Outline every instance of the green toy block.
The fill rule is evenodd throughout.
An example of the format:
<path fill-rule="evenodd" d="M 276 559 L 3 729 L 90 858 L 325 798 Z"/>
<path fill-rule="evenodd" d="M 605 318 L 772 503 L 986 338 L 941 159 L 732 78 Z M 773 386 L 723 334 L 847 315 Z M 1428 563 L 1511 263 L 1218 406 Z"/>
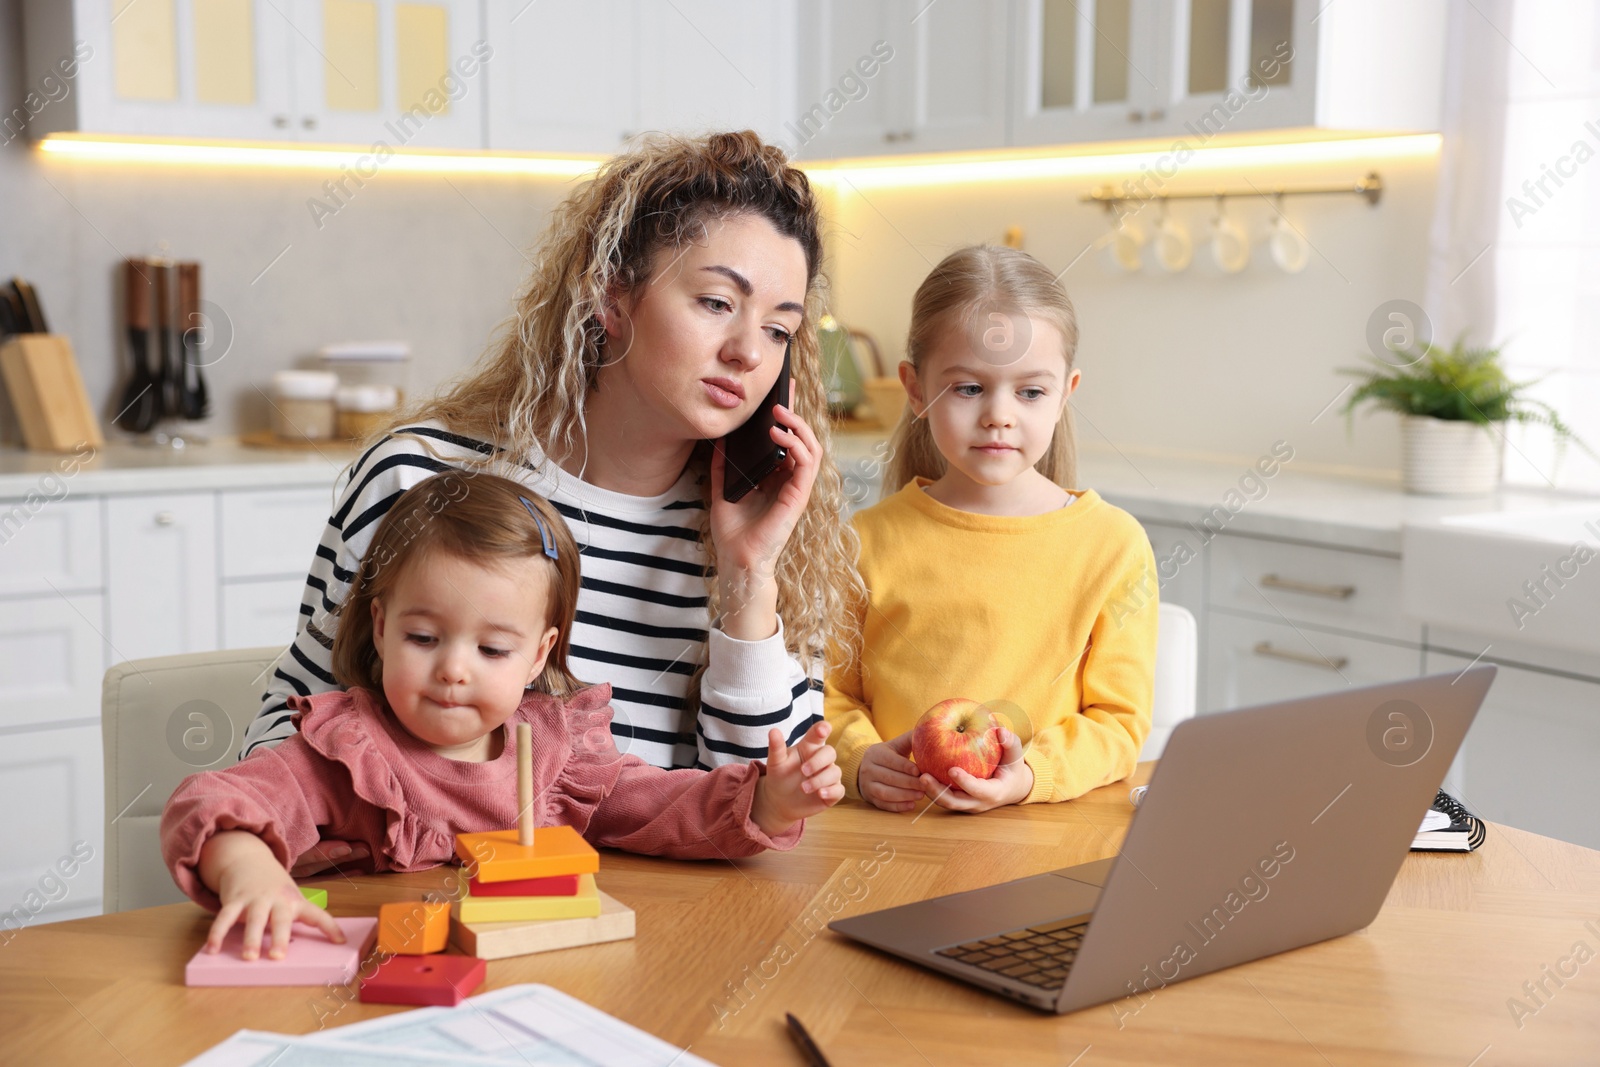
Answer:
<path fill-rule="evenodd" d="M 301 894 L 310 902 L 321 908 L 326 909 L 328 905 L 328 899 L 326 890 L 320 888 L 300 887 Z"/>

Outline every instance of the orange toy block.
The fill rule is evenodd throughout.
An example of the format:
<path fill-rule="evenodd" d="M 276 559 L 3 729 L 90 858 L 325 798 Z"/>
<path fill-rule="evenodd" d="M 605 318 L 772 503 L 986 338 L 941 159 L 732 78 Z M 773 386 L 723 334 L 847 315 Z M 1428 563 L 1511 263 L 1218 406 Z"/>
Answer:
<path fill-rule="evenodd" d="M 448 942 L 450 914 L 449 904 L 445 902 L 408 901 L 380 905 L 377 946 L 380 951 L 388 954 L 413 956 L 433 954 L 443 951 Z"/>
<path fill-rule="evenodd" d="M 533 846 L 519 845 L 517 830 L 457 834 L 456 855 L 466 864 L 476 865 L 475 878 L 486 883 L 599 872 L 599 854 L 576 830 L 566 826 L 554 826 L 535 829 Z"/>

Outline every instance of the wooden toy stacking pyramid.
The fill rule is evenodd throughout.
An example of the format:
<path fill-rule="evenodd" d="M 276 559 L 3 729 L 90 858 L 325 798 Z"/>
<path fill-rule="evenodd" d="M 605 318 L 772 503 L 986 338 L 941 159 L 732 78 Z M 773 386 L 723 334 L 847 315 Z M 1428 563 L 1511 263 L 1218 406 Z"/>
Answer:
<path fill-rule="evenodd" d="M 452 904 L 451 940 L 463 951 L 484 960 L 628 938 L 634 935 L 634 913 L 597 889 L 594 877 L 599 868 L 599 854 L 570 826 L 534 828 L 532 775 L 531 726 L 520 722 L 517 727 L 519 816 L 517 829 L 458 834 L 455 849 L 458 857 L 474 872 L 467 895 Z"/>

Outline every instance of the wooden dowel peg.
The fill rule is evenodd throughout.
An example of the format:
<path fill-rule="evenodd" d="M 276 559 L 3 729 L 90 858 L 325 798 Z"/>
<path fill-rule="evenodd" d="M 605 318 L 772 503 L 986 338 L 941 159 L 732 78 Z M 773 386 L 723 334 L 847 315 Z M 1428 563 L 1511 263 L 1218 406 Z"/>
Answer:
<path fill-rule="evenodd" d="M 530 723 L 517 723 L 516 737 L 518 768 L 518 843 L 523 846 L 534 845 L 533 779 Z"/>

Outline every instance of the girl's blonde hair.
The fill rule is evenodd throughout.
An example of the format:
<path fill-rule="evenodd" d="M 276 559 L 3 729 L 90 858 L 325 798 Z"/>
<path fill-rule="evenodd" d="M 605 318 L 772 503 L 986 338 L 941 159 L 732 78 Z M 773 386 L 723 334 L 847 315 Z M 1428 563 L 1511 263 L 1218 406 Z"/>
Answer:
<path fill-rule="evenodd" d="M 1031 316 L 1049 321 L 1059 330 L 1064 342 L 1064 355 L 1069 376 L 1074 364 L 1078 335 L 1075 310 L 1064 288 L 1043 264 L 1024 252 L 1004 247 L 975 244 L 947 255 L 924 280 L 914 296 L 906 356 L 920 379 L 927 357 L 938 341 L 956 330 L 976 340 L 997 316 L 1014 326 Z M 906 406 L 891 437 L 891 455 L 882 490 L 886 497 L 920 476 L 936 481 L 946 473 L 946 461 L 935 445 L 927 420 Z M 1036 470 L 1064 489 L 1076 488 L 1076 440 L 1071 404 L 1065 403 L 1048 450 L 1035 465 Z"/>
<path fill-rule="evenodd" d="M 341 620 L 332 647 L 332 667 L 335 678 L 343 687 L 362 687 L 382 695 L 382 666 L 373 641 L 372 604 L 389 596 L 408 566 L 437 551 L 487 567 L 508 559 L 539 559 L 548 565 L 549 587 L 546 625 L 555 626 L 560 632 L 534 685 L 541 692 L 567 697 L 586 684 L 572 675 L 567 662 L 580 578 L 578 549 L 568 526 L 550 502 L 513 480 L 492 475 L 451 470 L 432 475 L 403 493 L 386 512 L 359 567 L 341 611 Z M 551 560 L 545 550 L 547 542 L 557 555 Z"/>
<path fill-rule="evenodd" d="M 865 595 L 855 564 L 860 542 L 841 518 L 846 506 L 840 474 L 833 462 L 816 324 L 821 308 L 821 225 L 818 204 L 805 174 L 790 165 L 782 151 L 744 130 L 691 139 L 655 135 L 610 161 L 558 206 L 532 260 L 529 278 L 500 337 L 470 374 L 399 414 L 389 430 L 428 418 L 503 450 L 474 464 L 511 469 L 536 449 L 548 457 L 571 455 L 587 433 L 585 402 L 607 357 L 607 336 L 600 316 L 610 302 L 647 284 L 655 254 L 702 238 L 709 221 L 755 215 L 801 245 L 807 262 L 807 310 L 793 343 L 794 410 L 812 427 L 825 454 L 809 499 L 773 571 L 788 649 L 810 670 L 814 658 L 827 656 L 831 634 L 857 629 L 844 606 Z M 714 619 L 722 612 L 715 578 L 716 548 L 710 533 L 710 441 L 701 441 L 688 464 L 699 475 L 707 507 L 701 518 L 700 539 L 708 559 L 708 610 Z M 686 706 L 697 711 L 704 660 L 691 677 Z"/>

